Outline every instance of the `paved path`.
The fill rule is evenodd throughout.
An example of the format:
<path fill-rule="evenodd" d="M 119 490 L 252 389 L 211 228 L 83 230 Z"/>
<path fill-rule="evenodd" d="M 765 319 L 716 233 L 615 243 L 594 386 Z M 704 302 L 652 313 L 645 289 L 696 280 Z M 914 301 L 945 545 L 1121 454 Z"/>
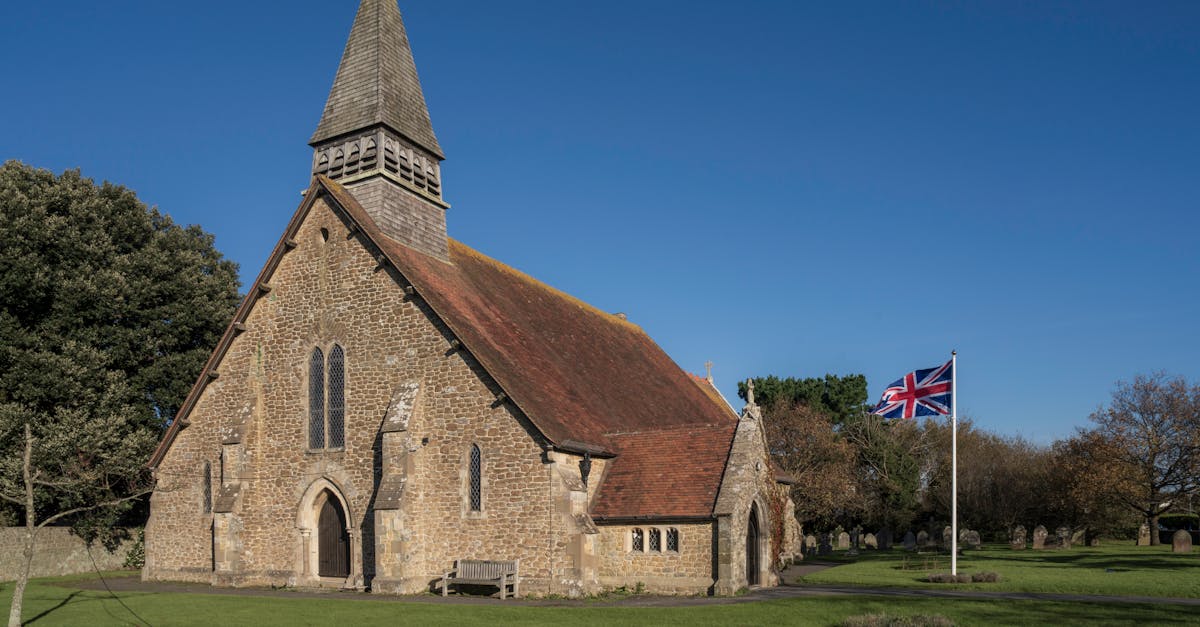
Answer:
<path fill-rule="evenodd" d="M 118 592 L 162 592 L 285 598 L 330 598 L 382 602 L 446 603 L 451 604 L 590 607 L 603 606 L 640 607 L 674 607 L 704 605 L 718 605 L 819 596 L 877 596 L 913 598 L 968 599 L 1025 601 L 1029 600 L 1098 603 L 1174 605 L 1200 606 L 1200 598 L 1184 598 L 1088 595 L 1073 594 L 890 588 L 876 588 L 828 585 L 790 584 L 772 588 L 758 589 L 739 597 L 672 597 L 647 595 L 582 601 L 561 599 L 511 599 L 503 601 L 496 598 L 480 596 L 457 596 L 443 597 L 429 594 L 400 596 L 366 594 L 350 591 L 328 591 L 257 588 L 214 588 L 206 584 L 155 582 L 142 582 L 137 575 L 109 577 L 104 580 L 93 579 L 63 582 L 65 587 Z M 787 581 L 838 565 L 829 563 L 808 563 L 791 567 L 783 573 Z"/>

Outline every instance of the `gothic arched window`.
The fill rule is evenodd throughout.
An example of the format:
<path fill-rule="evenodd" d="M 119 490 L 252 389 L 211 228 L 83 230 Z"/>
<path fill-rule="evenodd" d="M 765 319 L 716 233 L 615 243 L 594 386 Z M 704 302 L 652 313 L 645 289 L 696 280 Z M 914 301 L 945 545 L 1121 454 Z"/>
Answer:
<path fill-rule="evenodd" d="M 344 391 L 345 387 L 344 366 L 344 351 L 340 346 L 335 344 L 330 353 L 328 363 L 327 403 L 328 407 L 328 448 L 344 448 Z"/>
<path fill-rule="evenodd" d="M 207 514 L 212 512 L 212 486 L 211 463 L 206 460 L 203 465 L 202 474 L 202 502 L 203 512 Z"/>
<path fill-rule="evenodd" d="M 471 512 L 480 512 L 482 503 L 482 458 L 481 451 L 478 445 L 472 444 L 470 452 L 469 467 L 469 507 Z"/>
<path fill-rule="evenodd" d="M 311 353 L 309 365 L 309 418 L 308 441 L 310 449 L 339 449 L 345 446 L 345 374 L 344 351 L 340 345 L 334 344 L 329 353 L 327 362 L 324 352 L 318 347 Z"/>
<path fill-rule="evenodd" d="M 644 552 L 644 536 L 642 528 L 633 528 L 631 531 L 631 552 Z"/>
<path fill-rule="evenodd" d="M 324 448 L 325 438 L 325 375 L 324 352 L 319 348 L 315 348 L 311 354 L 309 368 L 309 449 L 316 449 Z"/>
<path fill-rule="evenodd" d="M 666 550 L 669 552 L 679 552 L 679 531 L 675 528 L 668 528 L 667 533 Z"/>
<path fill-rule="evenodd" d="M 662 533 L 660 528 L 651 528 L 649 531 L 649 552 L 661 552 L 662 548 Z"/>

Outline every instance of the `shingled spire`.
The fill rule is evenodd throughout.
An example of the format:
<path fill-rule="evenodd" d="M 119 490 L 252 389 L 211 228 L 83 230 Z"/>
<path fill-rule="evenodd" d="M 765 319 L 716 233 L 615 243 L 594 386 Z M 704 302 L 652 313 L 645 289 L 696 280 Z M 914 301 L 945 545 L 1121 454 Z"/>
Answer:
<path fill-rule="evenodd" d="M 325 175 L 345 185 L 386 234 L 406 245 L 444 259 L 448 257 L 444 214 L 448 206 L 442 199 L 440 164 L 444 157 L 432 127 L 401 14 L 395 0 L 362 0 L 320 123 L 309 144 L 314 147 L 313 173 Z"/>

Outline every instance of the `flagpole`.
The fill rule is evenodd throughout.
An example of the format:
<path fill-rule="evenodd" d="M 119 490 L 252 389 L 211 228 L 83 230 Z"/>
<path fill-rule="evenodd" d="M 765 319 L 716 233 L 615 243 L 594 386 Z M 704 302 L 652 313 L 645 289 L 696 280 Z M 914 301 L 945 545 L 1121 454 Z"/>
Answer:
<path fill-rule="evenodd" d="M 952 575 L 957 575 L 958 522 L 957 511 L 957 389 L 958 378 L 956 361 L 957 357 L 956 351 L 952 351 L 951 373 L 952 377 L 952 415 L 952 498 L 951 511 L 952 523 L 951 527 L 952 533 L 952 544 L 951 567 Z"/>

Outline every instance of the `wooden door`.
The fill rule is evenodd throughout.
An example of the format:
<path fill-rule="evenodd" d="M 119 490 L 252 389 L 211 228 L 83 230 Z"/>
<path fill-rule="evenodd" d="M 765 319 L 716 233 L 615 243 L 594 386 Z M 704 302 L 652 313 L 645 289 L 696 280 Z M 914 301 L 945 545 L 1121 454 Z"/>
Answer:
<path fill-rule="evenodd" d="M 318 526 L 318 574 L 322 577 L 336 577 L 343 578 L 349 576 L 350 546 L 345 514 L 334 496 L 328 495 L 320 512 Z"/>
<path fill-rule="evenodd" d="M 751 586 L 760 585 L 759 548 L 759 531 L 756 507 L 752 506 L 747 526 L 746 543 L 746 562 L 747 584 Z"/>

